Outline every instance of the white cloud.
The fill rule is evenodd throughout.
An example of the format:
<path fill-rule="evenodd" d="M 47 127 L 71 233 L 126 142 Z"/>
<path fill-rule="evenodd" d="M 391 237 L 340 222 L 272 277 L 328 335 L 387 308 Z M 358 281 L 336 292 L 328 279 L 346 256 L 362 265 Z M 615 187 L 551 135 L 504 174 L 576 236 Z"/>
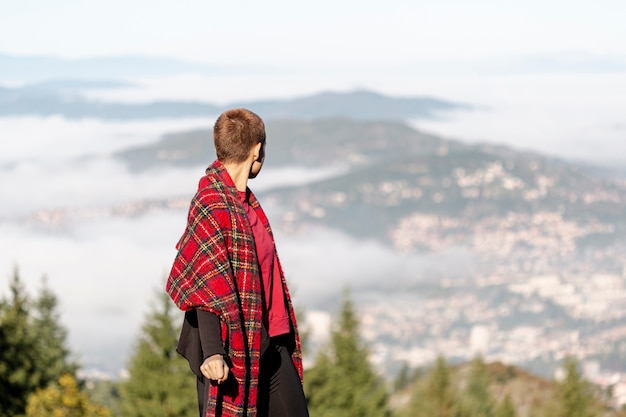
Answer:
<path fill-rule="evenodd" d="M 158 198 L 191 194 L 195 190 L 196 182 L 203 172 L 201 167 L 191 167 L 133 175 L 121 162 L 109 158 L 112 153 L 134 146 L 144 145 L 158 141 L 164 133 L 201 128 L 209 129 L 214 121 L 210 119 L 158 120 L 123 122 L 109 122 L 92 119 L 70 121 L 60 117 L 26 117 L 22 118 L 0 118 L 0 128 L 4 139 L 0 145 L 0 199 L 4 202 L 0 207 L 0 216 L 18 216 L 30 214 L 37 210 L 52 208 L 101 207 L 146 198 Z M 208 138 L 207 148 L 212 146 Z"/>
<path fill-rule="evenodd" d="M 3 200 L 11 203 L 0 206 L 0 216 L 20 217 L 30 215 L 37 211 L 47 209 L 67 209 L 104 208 L 144 199 L 160 199 L 194 194 L 197 181 L 203 174 L 203 167 L 197 167 L 145 172 L 133 176 L 122 163 L 107 159 L 95 158 L 84 161 L 42 162 L 37 163 L 27 162 L 20 163 L 8 173 L 3 172 L 2 176 L 10 180 L 0 182 L 0 194 Z"/>
<path fill-rule="evenodd" d="M 294 288 L 295 297 L 308 308 L 335 308 L 344 288 L 349 288 L 352 293 L 361 296 L 374 293 L 379 295 L 421 282 L 427 282 L 445 277 L 452 278 L 466 278 L 473 267 L 473 261 L 468 252 L 460 248 L 452 249 L 443 253 L 424 255 L 409 255 L 401 254 L 380 242 L 355 239 L 338 231 L 313 228 L 295 235 L 283 236 L 278 230 L 276 234 L 277 247 L 288 279 Z"/>
<path fill-rule="evenodd" d="M 560 157 L 602 163 L 623 163 L 626 159 L 626 143 L 623 139 L 626 132 L 622 109 L 626 108 L 626 74 L 577 75 L 490 76 L 460 77 L 446 77 L 428 84 L 431 91 L 440 91 L 441 95 L 483 106 L 475 111 L 464 111 L 442 115 L 441 119 L 416 121 L 414 125 L 418 128 L 456 139 L 471 142 L 486 142 L 509 145 L 519 149 L 525 149 Z"/>
<path fill-rule="evenodd" d="M 8 276 L 14 264 L 18 265 L 29 290 L 33 293 L 38 288 L 40 276 L 47 275 L 50 287 L 60 299 L 63 323 L 70 329 L 69 339 L 72 349 L 81 355 L 82 363 L 103 365 L 112 360 L 115 364 L 114 370 L 122 366 L 155 289 L 161 289 L 175 252 L 174 246 L 184 227 L 184 213 L 156 213 L 149 216 L 133 219 L 112 219 L 74 224 L 68 234 L 56 233 L 8 224 L 0 224 L 0 246 L 6 249 L 0 262 L 1 276 Z M 6 290 L 5 280 L 0 280 L 2 293 Z"/>
<path fill-rule="evenodd" d="M 215 117 L 166 120 L 162 119 L 117 122 L 113 121 L 105 121 L 93 118 L 89 119 L 68 120 L 60 116 L 42 117 L 30 116 L 28 117 L 0 117 L 0 130 L 3 139 L 0 143 L 0 165 L 27 159 L 36 161 L 45 160 L 49 161 L 56 160 L 64 161 L 68 159 L 97 154 L 108 154 L 132 146 L 136 146 L 156 142 L 164 133 L 201 128 L 211 128 Z"/>
<path fill-rule="evenodd" d="M 5 248 L 0 263 L 0 276 L 8 277 L 14 265 L 18 266 L 29 291 L 35 292 L 43 275 L 48 277 L 50 287 L 60 299 L 63 323 L 70 329 L 69 339 L 72 349 L 78 353 L 84 365 L 115 372 L 124 366 L 144 316 L 156 291 L 162 291 L 165 277 L 175 256 L 174 247 L 185 227 L 186 215 L 184 211 L 153 212 L 141 217 L 74 221 L 61 231 L 49 231 L 32 226 L 0 223 L 0 247 Z M 297 304 L 306 309 L 335 308 L 343 287 L 349 285 L 355 295 L 374 291 L 378 294 L 395 290 L 412 282 L 431 279 L 442 274 L 449 276 L 460 275 L 471 267 L 471 259 L 461 250 L 433 256 L 402 256 L 376 242 L 361 242 L 338 232 L 315 229 L 299 235 L 284 235 L 276 229 L 278 250 Z M 5 293 L 8 280 L 0 279 L 0 293 Z"/>

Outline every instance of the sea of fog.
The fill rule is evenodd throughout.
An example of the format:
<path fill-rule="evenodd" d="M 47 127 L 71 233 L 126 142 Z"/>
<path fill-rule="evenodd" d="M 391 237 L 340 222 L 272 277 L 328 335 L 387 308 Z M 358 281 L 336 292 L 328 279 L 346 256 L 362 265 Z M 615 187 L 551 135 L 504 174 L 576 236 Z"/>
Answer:
<path fill-rule="evenodd" d="M 191 197 L 204 167 L 169 168 L 135 174 L 110 156 L 119 150 L 156 141 L 165 133 L 211 127 L 214 118 L 115 122 L 92 119 L 68 120 L 61 117 L 0 118 L 0 258 L 0 293 L 6 293 L 8 279 L 17 264 L 29 291 L 35 294 L 45 274 L 52 289 L 59 296 L 63 322 L 68 327 L 70 346 L 86 369 L 98 369 L 115 375 L 126 363 L 144 317 L 156 292 L 160 292 L 175 253 L 174 246 L 185 226 L 185 210 L 151 211 L 139 217 L 78 217 L 52 228 L 28 220 L 33 213 L 47 209 L 107 208 L 141 199 Z M 477 110 L 442 115 L 437 119 L 411 121 L 419 128 L 460 140 L 495 142 L 569 158 L 577 158 L 599 163 L 623 162 L 626 156 L 626 125 L 622 114 L 626 104 L 626 75 L 610 75 L 490 77 L 424 77 L 367 75 L 308 76 L 296 74 L 278 79 L 269 75 L 253 77 L 234 76 L 226 79 L 193 76 L 141 81 L 138 88 L 98 93 L 98 97 L 113 100 L 139 101 L 157 98 L 197 98 L 217 102 L 273 97 L 291 97 L 323 90 L 348 90 L 366 88 L 394 95 L 428 95 L 478 105 Z M 461 249 L 431 256 L 398 254 L 374 241 L 358 241 L 335 230 L 313 229 L 290 233 L 277 227 L 276 236 L 279 252 L 297 302 L 318 323 L 328 324 L 327 311 L 333 310 L 344 285 L 358 291 L 384 295 L 386 291 L 424 276 L 437 275 L 448 264 L 456 267 L 445 271 L 447 275 L 471 270 L 472 258 Z M 341 173 L 344 167 L 322 167 L 312 170 L 295 166 L 278 170 L 266 169 L 250 185 L 262 198 L 263 191 L 285 184 L 300 184 Z M 276 225 L 281 209 L 268 202 L 264 207 Z"/>

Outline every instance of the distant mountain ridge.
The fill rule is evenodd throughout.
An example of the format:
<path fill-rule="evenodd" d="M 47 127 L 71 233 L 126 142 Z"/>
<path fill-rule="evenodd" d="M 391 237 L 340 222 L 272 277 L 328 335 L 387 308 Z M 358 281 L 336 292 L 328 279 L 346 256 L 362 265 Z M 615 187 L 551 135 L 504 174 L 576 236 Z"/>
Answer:
<path fill-rule="evenodd" d="M 471 106 L 427 97 L 392 97 L 365 90 L 358 90 L 346 93 L 334 92 L 326 92 L 288 100 L 270 100 L 234 103 L 230 104 L 229 107 L 244 107 L 252 109 L 265 117 L 285 119 L 293 117 L 309 119 L 336 117 L 344 117 L 377 120 L 384 119 L 429 118 L 434 116 L 436 112 L 462 108 L 470 110 Z"/>
<path fill-rule="evenodd" d="M 429 154 L 435 152 L 442 142 L 440 138 L 417 131 L 402 122 L 369 121 L 344 118 L 326 118 L 328 119 L 304 120 L 280 119 L 266 121 L 266 127 L 268 156 L 266 162 L 267 167 L 277 167 L 295 165 L 314 167 L 341 164 L 348 164 L 359 166 L 396 157 L 404 151 L 416 154 Z M 142 171 L 169 166 L 205 165 L 215 159 L 212 142 L 212 132 L 206 128 L 192 131 L 166 134 L 157 143 L 135 147 L 117 153 L 113 156 L 125 162 L 131 170 Z"/>
<path fill-rule="evenodd" d="M 430 118 L 435 117 L 438 113 L 461 108 L 470 109 L 469 105 L 424 97 L 392 97 L 369 91 L 358 91 L 342 93 L 334 92 L 326 92 L 292 99 L 237 102 L 221 105 L 197 101 L 159 101 L 143 104 L 101 102 L 84 98 L 80 94 L 80 89 L 91 88 L 116 88 L 125 84 L 114 81 L 86 82 L 67 80 L 25 86 L 20 88 L 0 88 L 0 116 L 19 116 L 30 115 L 45 116 L 58 115 L 73 119 L 88 117 L 92 118 L 124 120 L 208 116 L 216 116 L 226 109 L 236 107 L 246 107 L 260 114 L 264 119 L 281 118 L 292 118 L 307 119 L 325 117 L 347 117 L 359 119 L 387 119 Z"/>

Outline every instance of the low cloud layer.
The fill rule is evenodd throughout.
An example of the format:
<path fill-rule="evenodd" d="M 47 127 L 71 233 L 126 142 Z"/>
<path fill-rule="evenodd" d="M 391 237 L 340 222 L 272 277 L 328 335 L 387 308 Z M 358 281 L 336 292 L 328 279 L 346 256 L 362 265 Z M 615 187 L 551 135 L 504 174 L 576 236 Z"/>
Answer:
<path fill-rule="evenodd" d="M 544 75 L 507 77 L 488 77 L 484 76 L 466 77 L 453 77 L 447 85 L 440 85 L 444 97 L 477 104 L 476 110 L 451 112 L 438 119 L 418 121 L 412 124 L 418 128 L 464 142 L 482 142 L 504 145 L 563 158 L 602 164 L 617 164 L 626 162 L 626 123 L 623 116 L 623 110 L 626 106 L 626 74 L 577 74 L 565 76 Z"/>
<path fill-rule="evenodd" d="M 129 147 L 156 142 L 163 134 L 177 131 L 211 127 L 215 119 L 208 118 L 114 122 L 95 119 L 67 120 L 59 116 L 50 117 L 10 117 L 0 118 L 0 129 L 3 139 L 0 145 L 0 167 L 23 161 L 31 161 L 37 163 L 44 161 L 59 161 L 63 162 L 77 158 L 96 155 L 106 155 Z"/>
<path fill-rule="evenodd" d="M 373 293 L 384 297 L 384 293 L 394 293 L 421 283 L 438 281 L 442 278 L 455 279 L 466 278 L 474 266 L 472 257 L 465 249 L 457 248 L 440 254 L 401 254 L 378 241 L 362 241 L 333 230 L 315 228 L 301 232 L 297 235 L 283 236 L 277 232 L 277 243 L 287 276 L 293 282 L 295 295 L 309 308 L 317 309 L 322 308 L 331 310 L 335 308 L 343 290 L 347 288 L 358 298 L 367 297 Z"/>
<path fill-rule="evenodd" d="M 0 261 L 0 291 L 5 292 L 12 266 L 17 264 L 30 292 L 37 292 L 42 276 L 47 276 L 51 288 L 60 297 L 63 323 L 70 329 L 70 344 L 87 367 L 97 367 L 114 372 L 124 367 L 143 318 L 154 299 L 155 292 L 163 290 L 164 281 L 175 255 L 174 246 L 185 227 L 186 213 L 182 211 L 155 212 L 138 218 L 119 218 L 77 221 L 64 231 L 48 232 L 11 224 L 0 224 L 0 246 L 6 248 Z M 349 287 L 357 299 L 373 292 L 382 296 L 422 281 L 444 276 L 461 278 L 471 265 L 471 259 L 462 251 L 432 256 L 408 256 L 398 254 L 376 242 L 362 242 L 335 231 L 312 229 L 297 235 L 289 235 L 276 230 L 279 253 L 297 304 L 306 310 L 335 310 L 343 289 Z"/>

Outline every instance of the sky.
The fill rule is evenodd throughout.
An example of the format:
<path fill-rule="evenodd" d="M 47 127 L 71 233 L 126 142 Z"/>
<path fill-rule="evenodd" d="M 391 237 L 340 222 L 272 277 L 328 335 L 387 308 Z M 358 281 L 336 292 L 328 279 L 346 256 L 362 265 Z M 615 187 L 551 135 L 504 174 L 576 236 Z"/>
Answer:
<path fill-rule="evenodd" d="M 17 2 L 3 0 L 0 9 L 0 53 L 24 55 L 50 55 L 68 58 L 80 58 L 119 55 L 165 56 L 220 65 L 262 65 L 296 69 L 347 70 L 366 67 L 369 71 L 410 69 L 425 61 L 477 60 L 521 56 L 542 56 L 546 54 L 578 53 L 604 59 L 622 59 L 626 54 L 626 26 L 622 23 L 626 12 L 626 2 L 619 0 L 533 0 L 517 1 L 477 0 L 470 2 L 460 0 L 418 1 L 346 1 L 324 0 L 304 3 L 285 0 L 219 2 L 198 0 L 172 1 L 136 0 L 132 1 L 26 0 Z"/>

